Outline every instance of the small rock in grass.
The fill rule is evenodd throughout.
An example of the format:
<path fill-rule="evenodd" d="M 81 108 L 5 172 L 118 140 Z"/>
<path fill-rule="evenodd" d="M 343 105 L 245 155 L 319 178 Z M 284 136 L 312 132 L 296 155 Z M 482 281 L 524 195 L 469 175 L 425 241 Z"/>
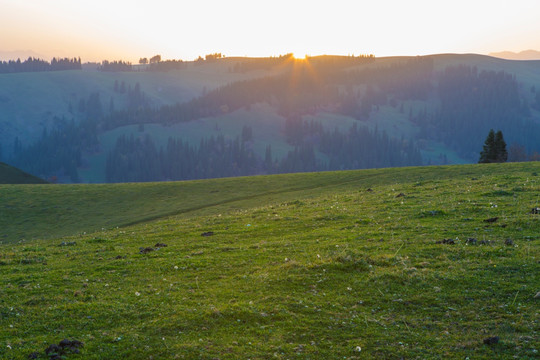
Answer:
<path fill-rule="evenodd" d="M 59 342 L 59 346 L 64 349 L 68 349 L 72 351 L 72 352 L 76 352 L 74 351 L 79 349 L 78 348 L 83 346 L 83 344 L 81 341 L 75 340 L 63 339 L 63 340 Z"/>
<path fill-rule="evenodd" d="M 365 191 L 369 192 L 373 192 L 373 189 L 371 188 L 369 188 Z"/>
<path fill-rule="evenodd" d="M 214 232 L 212 231 L 207 231 L 209 232 L 204 232 L 200 235 L 203 236 L 207 237 L 209 236 L 213 236 L 214 234 Z"/>
<path fill-rule="evenodd" d="M 144 254 L 154 251 L 154 248 L 149 247 L 143 248 L 145 247 L 140 247 L 140 253 L 143 254 Z"/>
<path fill-rule="evenodd" d="M 395 197 L 397 198 L 407 196 L 403 193 L 401 192 Z"/>
<path fill-rule="evenodd" d="M 499 341 L 499 337 L 497 336 L 493 336 L 495 337 L 490 337 L 483 340 L 483 343 L 489 345 L 493 345 L 498 343 Z"/>
<path fill-rule="evenodd" d="M 445 244 L 454 245 L 455 243 L 456 242 L 452 239 L 443 239 L 442 241 L 438 241 L 435 243 L 440 244 Z"/>
<path fill-rule="evenodd" d="M 477 239 L 475 238 L 467 238 L 466 243 L 472 245 L 476 245 L 477 243 Z"/>
<path fill-rule="evenodd" d="M 58 354 L 61 350 L 61 349 L 58 345 L 54 344 L 52 344 L 44 350 L 47 355 Z"/>
<path fill-rule="evenodd" d="M 494 218 L 489 218 L 483 221 L 489 223 L 493 223 L 497 221 L 500 218 L 496 217 L 492 217 Z"/>
<path fill-rule="evenodd" d="M 155 244 L 154 247 L 157 248 L 167 247 L 168 245 L 163 243 L 159 243 L 159 242 Z"/>
<path fill-rule="evenodd" d="M 60 243 L 59 247 L 60 246 L 72 246 L 76 245 L 76 242 L 74 241 L 70 242 L 64 242 Z"/>
<path fill-rule="evenodd" d="M 76 354 L 80 353 L 79 348 L 83 346 L 83 343 L 77 340 L 62 339 L 57 346 L 57 344 L 53 344 L 45 349 L 45 353 L 49 358 L 49 360 L 54 359 L 65 359 L 64 355 L 67 353 L 72 353 Z M 28 358 L 35 359 L 39 358 L 39 353 L 32 353 Z M 37 356 L 35 357 L 29 357 L 31 356 Z"/>
<path fill-rule="evenodd" d="M 505 241 L 505 245 L 509 246 L 513 246 L 514 244 L 513 240 L 509 238 L 508 237 Z"/>

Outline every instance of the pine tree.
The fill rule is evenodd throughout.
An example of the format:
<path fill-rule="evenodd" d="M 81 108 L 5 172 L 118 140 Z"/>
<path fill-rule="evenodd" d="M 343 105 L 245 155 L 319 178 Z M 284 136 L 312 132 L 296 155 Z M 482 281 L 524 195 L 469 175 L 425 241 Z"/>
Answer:
<path fill-rule="evenodd" d="M 481 151 L 480 156 L 479 163 L 484 163 L 507 162 L 508 154 L 506 148 L 506 144 L 504 140 L 502 132 L 499 130 L 496 134 L 492 128 L 487 137 L 483 146 L 483 150 Z"/>
<path fill-rule="evenodd" d="M 499 130 L 495 135 L 495 149 L 496 161 L 494 162 L 506 162 L 508 157 L 508 153 L 506 147 L 506 143 L 504 140 L 502 132 Z"/>
<path fill-rule="evenodd" d="M 495 134 L 493 129 L 491 129 L 484 143 L 482 152 L 480 154 L 480 158 L 478 162 L 481 163 L 492 163 L 495 157 L 494 155 L 495 143 Z"/>

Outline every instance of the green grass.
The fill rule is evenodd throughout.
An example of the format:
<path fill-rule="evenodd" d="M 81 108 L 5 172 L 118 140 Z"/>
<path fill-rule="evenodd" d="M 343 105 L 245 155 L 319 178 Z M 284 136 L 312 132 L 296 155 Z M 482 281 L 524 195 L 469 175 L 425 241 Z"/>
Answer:
<path fill-rule="evenodd" d="M 0 184 L 41 184 L 46 183 L 46 181 L 24 172 L 16 168 L 1 162 L 0 163 Z"/>
<path fill-rule="evenodd" d="M 287 175 L 156 184 L 1 186 L 0 197 L 9 199 L 9 208 L 1 207 L 2 216 L 31 217 L 33 225 L 2 223 L 0 227 L 8 235 L 0 253 L 0 358 L 21 359 L 67 337 L 85 342 L 80 355 L 68 354 L 69 359 L 131 358 L 136 359 L 347 359 L 450 358 L 454 359 L 537 358 L 540 345 L 537 293 L 540 289 L 539 215 L 529 213 L 540 202 L 539 163 L 412 168 Z M 41 238 L 33 227 L 46 229 L 49 224 L 51 238 L 20 241 L 18 236 Z M 141 255 L 139 247 L 152 247 L 159 242 L 169 246 Z M 500 336 L 499 344 L 485 345 L 482 341 L 489 336 Z M 448 238 L 456 240 L 454 246 L 437 242 Z M 469 236 L 478 239 L 477 245 L 466 244 Z M 39 209 L 46 207 L 60 207 L 50 212 Z M 514 245 L 505 245 L 505 239 L 512 239 Z M 483 220 L 498 217 L 493 224 Z M 200 236 L 210 230 L 214 236 Z M 129 222 L 138 224 L 117 228 Z M 108 228 L 89 233 L 94 228 Z M 74 236 L 59 237 L 64 232 Z"/>

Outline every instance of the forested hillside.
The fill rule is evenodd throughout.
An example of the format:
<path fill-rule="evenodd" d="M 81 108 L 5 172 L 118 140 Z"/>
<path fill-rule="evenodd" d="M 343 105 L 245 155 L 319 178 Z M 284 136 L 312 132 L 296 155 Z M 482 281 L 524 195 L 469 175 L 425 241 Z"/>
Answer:
<path fill-rule="evenodd" d="M 290 172 L 365 168 L 477 161 L 483 140 L 491 128 L 502 131 L 510 147 L 509 159 L 536 159 L 540 146 L 540 62 L 521 63 L 478 56 L 438 56 L 376 59 L 372 56 L 346 57 L 324 56 L 299 60 L 289 56 L 261 59 L 208 57 L 191 63 L 157 61 L 135 72 L 124 62 L 105 63 L 101 73 L 111 77 L 111 91 L 114 96 L 107 97 L 98 89 L 68 104 L 68 113 L 56 118 L 53 125 L 44 127 L 35 142 L 29 143 L 16 137 L 6 147 L 4 160 L 40 176 L 66 182 L 93 181 L 104 182 L 175 180 Z M 169 73 L 171 78 L 192 71 L 231 81 L 204 88 L 197 96 L 158 103 L 144 82 L 130 83 L 117 77 L 135 76 L 142 73 L 156 76 Z M 129 72 L 117 72 L 128 66 Z"/>

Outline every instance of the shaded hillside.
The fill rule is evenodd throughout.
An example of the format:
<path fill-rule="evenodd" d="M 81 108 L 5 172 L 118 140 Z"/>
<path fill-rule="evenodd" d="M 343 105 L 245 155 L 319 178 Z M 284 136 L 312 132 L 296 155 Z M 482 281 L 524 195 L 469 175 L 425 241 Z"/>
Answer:
<path fill-rule="evenodd" d="M 0 184 L 40 184 L 47 183 L 46 181 L 24 172 L 18 169 L 4 163 L 0 162 Z"/>
<path fill-rule="evenodd" d="M 0 74 L 0 144 L 4 156 L 12 154 L 14 141 L 17 137 L 24 146 L 29 146 L 39 139 L 44 130 L 50 131 L 61 125 L 62 121 L 78 121 L 99 115 L 107 114 L 112 110 L 120 110 L 139 105 L 138 99 L 130 95 L 130 91 L 134 91 L 137 85 L 146 98 L 144 105 L 155 107 L 187 101 L 217 87 L 236 81 L 264 75 L 263 71 L 245 74 L 231 73 L 228 69 L 235 64 L 231 62 L 207 63 L 196 66 L 191 63 L 181 70 L 163 71 L 102 72 L 90 67 L 81 71 L 66 71 L 31 73 Z M 88 111 L 87 103 L 97 96 L 100 102 L 93 104 L 94 109 Z"/>

